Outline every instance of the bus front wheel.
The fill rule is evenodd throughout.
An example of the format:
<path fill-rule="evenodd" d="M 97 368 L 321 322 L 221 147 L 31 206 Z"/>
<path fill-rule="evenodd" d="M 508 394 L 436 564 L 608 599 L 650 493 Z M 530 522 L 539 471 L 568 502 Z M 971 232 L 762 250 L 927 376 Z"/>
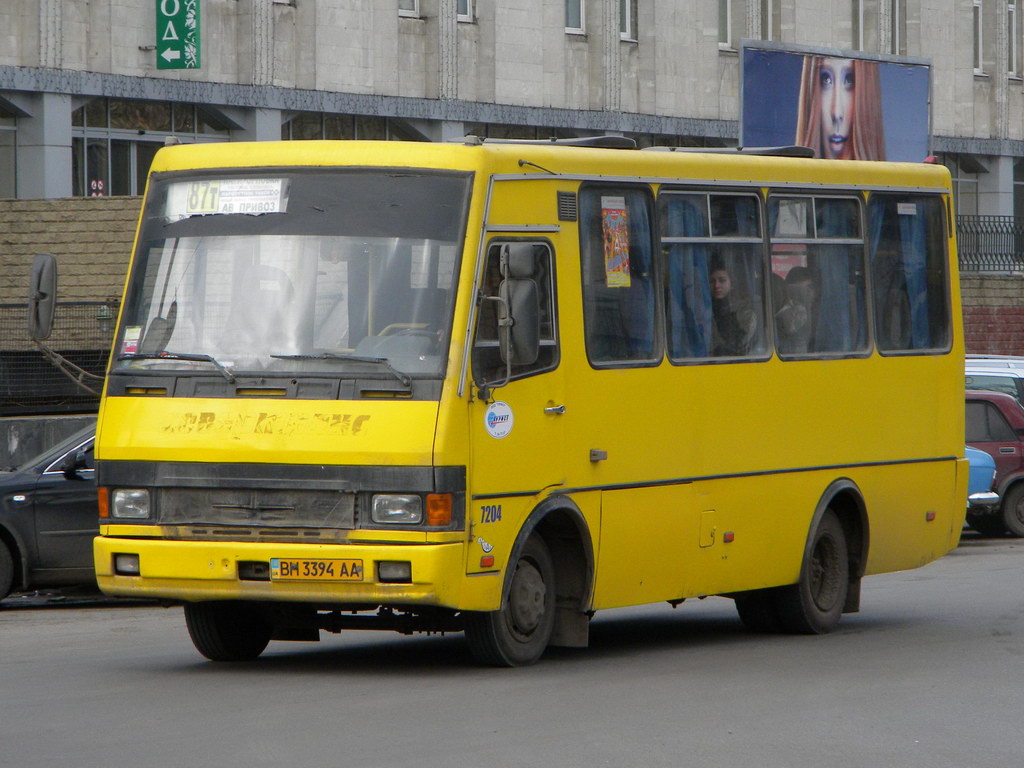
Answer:
<path fill-rule="evenodd" d="M 255 607 L 244 603 L 226 602 L 202 602 L 185 604 L 185 616 L 188 632 L 197 650 L 204 656 L 213 661 L 246 661 L 255 659 L 262 653 L 271 639 L 272 628 Z"/>
<path fill-rule="evenodd" d="M 798 584 L 778 588 L 774 595 L 775 608 L 783 630 L 795 634 L 824 634 L 834 629 L 840 618 L 847 596 L 849 581 L 848 549 L 844 530 L 835 512 L 827 508 L 815 529 L 804 559 Z"/>
<path fill-rule="evenodd" d="M 553 629 L 555 613 L 555 579 L 553 563 L 547 546 L 539 536 L 531 536 L 525 543 L 515 562 L 507 593 L 498 612 L 468 612 L 465 618 L 465 633 L 471 652 L 478 662 L 491 666 L 523 666 L 535 663 L 546 649 Z"/>

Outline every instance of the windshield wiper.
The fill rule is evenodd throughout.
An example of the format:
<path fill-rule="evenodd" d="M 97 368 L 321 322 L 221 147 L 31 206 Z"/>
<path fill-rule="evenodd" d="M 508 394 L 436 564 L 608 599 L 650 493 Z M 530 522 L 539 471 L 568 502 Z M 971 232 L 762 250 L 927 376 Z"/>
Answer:
<path fill-rule="evenodd" d="M 334 360 L 350 362 L 360 362 L 380 365 L 394 375 L 404 386 L 409 387 L 412 382 L 411 378 L 391 365 L 387 358 L 362 356 L 328 352 L 314 354 L 269 355 L 270 357 L 278 359 L 303 360 Z"/>
<path fill-rule="evenodd" d="M 204 362 L 212 363 L 229 383 L 235 383 L 236 379 L 232 372 L 223 364 L 211 355 L 199 353 L 178 353 L 165 351 L 156 353 L 127 353 L 119 356 L 117 360 L 174 360 Z"/>

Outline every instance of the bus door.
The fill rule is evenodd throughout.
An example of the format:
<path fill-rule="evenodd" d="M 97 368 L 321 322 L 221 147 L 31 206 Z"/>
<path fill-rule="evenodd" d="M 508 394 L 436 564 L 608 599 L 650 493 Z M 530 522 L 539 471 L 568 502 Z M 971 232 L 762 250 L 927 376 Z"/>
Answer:
<path fill-rule="evenodd" d="M 470 431 L 472 448 L 470 484 L 473 498 L 466 512 L 474 534 L 468 562 L 471 570 L 500 543 L 511 548 L 520 523 L 543 490 L 565 483 L 562 455 L 562 423 L 566 409 L 564 380 L 559 365 L 553 248 L 550 242 L 498 237 L 488 242 L 472 356 L 473 388 Z M 508 317 L 518 324 L 514 330 L 502 322 Z"/>

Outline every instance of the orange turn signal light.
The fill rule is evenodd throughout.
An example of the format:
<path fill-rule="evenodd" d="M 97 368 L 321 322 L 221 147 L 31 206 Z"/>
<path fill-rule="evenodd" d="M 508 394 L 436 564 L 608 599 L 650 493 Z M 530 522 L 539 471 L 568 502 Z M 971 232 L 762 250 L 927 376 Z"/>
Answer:
<path fill-rule="evenodd" d="M 97 490 L 98 509 L 100 518 L 109 518 L 109 493 L 107 487 L 98 487 Z"/>
<path fill-rule="evenodd" d="M 450 524 L 452 520 L 452 512 L 453 502 L 451 494 L 428 494 L 426 498 L 427 518 L 427 524 L 430 526 L 446 526 Z"/>

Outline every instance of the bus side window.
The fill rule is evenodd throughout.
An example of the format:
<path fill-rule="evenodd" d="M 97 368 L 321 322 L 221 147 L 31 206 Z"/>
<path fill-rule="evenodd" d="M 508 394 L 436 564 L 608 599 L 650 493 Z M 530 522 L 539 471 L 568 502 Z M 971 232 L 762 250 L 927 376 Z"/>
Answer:
<path fill-rule="evenodd" d="M 749 358 L 766 356 L 763 243 L 759 202 L 756 196 L 747 194 L 711 194 L 703 192 L 679 192 L 668 190 L 659 197 L 661 237 L 665 266 L 669 357 L 674 361 L 710 358 Z"/>
<path fill-rule="evenodd" d="M 816 355 L 846 355 L 867 353 L 868 341 L 862 217 L 860 204 L 855 197 L 787 196 L 769 197 L 768 218 L 771 235 L 771 257 L 776 347 L 781 357 Z"/>
<path fill-rule="evenodd" d="M 873 193 L 868 203 L 869 239 L 877 346 L 882 353 L 942 349 L 950 344 L 950 312 L 949 308 L 947 262 L 944 244 L 944 209 L 938 196 Z"/>
<path fill-rule="evenodd" d="M 582 265 L 585 339 L 587 355 L 592 364 L 636 363 L 654 365 L 660 360 L 656 323 L 657 303 L 657 282 L 655 273 L 652 222 L 649 190 L 645 188 L 602 186 L 582 187 L 580 194 L 580 241 Z"/>
<path fill-rule="evenodd" d="M 512 377 L 516 378 L 556 368 L 559 359 L 555 307 L 555 295 L 552 251 L 547 243 L 532 243 L 534 259 L 533 279 L 537 286 L 540 309 L 540 352 L 536 361 L 528 365 L 512 366 Z M 473 347 L 472 366 L 474 380 L 479 383 L 500 381 L 505 378 L 506 366 L 500 355 L 497 325 L 498 305 L 495 301 L 483 300 L 479 303 L 476 333 Z M 495 297 L 499 295 L 499 285 L 501 281 L 500 260 L 502 245 L 509 241 L 494 240 L 489 244 L 480 292 L 483 297 Z"/>

